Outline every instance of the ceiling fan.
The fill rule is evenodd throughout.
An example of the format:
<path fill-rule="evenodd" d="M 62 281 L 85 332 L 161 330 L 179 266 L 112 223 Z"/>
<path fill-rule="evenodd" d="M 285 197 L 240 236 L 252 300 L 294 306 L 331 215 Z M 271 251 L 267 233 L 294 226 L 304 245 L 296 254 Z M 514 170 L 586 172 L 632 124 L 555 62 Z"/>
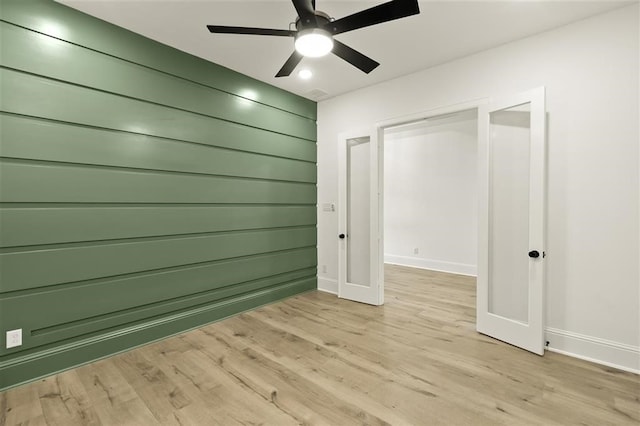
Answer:
<path fill-rule="evenodd" d="M 295 22 L 295 30 L 269 29 L 261 28 L 206 25 L 211 33 L 243 34 L 294 37 L 295 50 L 278 72 L 275 77 L 289 76 L 304 56 L 319 57 L 331 52 L 367 74 L 381 64 L 333 38 L 335 35 L 362 28 L 414 15 L 420 13 L 417 0 L 393 0 L 336 20 L 325 13 L 315 9 L 315 0 L 292 0 L 298 16 Z"/>

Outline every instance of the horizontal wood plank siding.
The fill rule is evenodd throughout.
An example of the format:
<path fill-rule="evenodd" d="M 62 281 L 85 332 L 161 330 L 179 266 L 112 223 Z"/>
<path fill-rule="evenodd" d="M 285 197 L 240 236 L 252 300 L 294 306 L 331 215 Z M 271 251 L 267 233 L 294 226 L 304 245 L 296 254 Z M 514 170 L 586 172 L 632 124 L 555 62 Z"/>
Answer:
<path fill-rule="evenodd" d="M 69 10 L 52 1 L 40 0 L 0 0 L 2 5 L 0 12 L 0 20 L 8 22 L 48 36 L 71 43 L 142 66 L 154 69 L 242 97 L 247 90 L 251 90 L 255 98 L 262 103 L 314 120 L 316 119 L 316 104 L 310 101 L 233 71 L 162 44 L 153 42 L 142 36 L 115 26 L 106 24 L 101 20 Z"/>
<path fill-rule="evenodd" d="M 309 183 L 273 181 L 192 174 L 137 171 L 109 168 L 100 168 L 74 164 L 50 164 L 41 162 L 0 160 L 0 190 L 3 194 L 3 202 L 25 202 L 48 203 L 56 202 L 79 203 L 238 203 L 293 204 L 314 204 L 316 199 L 315 184 Z"/>
<path fill-rule="evenodd" d="M 0 389 L 108 355 L 316 287 L 316 107 L 315 103 L 145 38 L 47 0 L 0 0 L 0 91 Z M 4 339 L 6 330 L 22 328 L 23 346 L 6 350 Z"/>
<path fill-rule="evenodd" d="M 268 230 L 221 233 L 210 235 L 203 234 L 189 237 L 149 239 L 75 244 L 34 249 L 25 248 L 10 250 L 0 254 L 0 266 L 3 278 L 0 287 L 1 293 L 97 278 L 199 263 L 217 260 L 312 246 L 316 245 L 316 231 L 314 227 Z"/>
<path fill-rule="evenodd" d="M 112 166 L 142 169 L 245 177 L 315 183 L 317 169 L 312 156 L 305 155 L 313 145 L 303 146 L 306 150 L 300 151 L 300 156 L 308 160 L 273 156 L 264 152 L 266 147 L 263 140 L 256 140 L 255 153 L 245 152 L 241 156 L 236 149 L 162 138 L 133 133 L 93 128 L 3 114 L 0 118 L 2 137 L 0 155 L 5 158 L 24 159 L 33 159 L 52 162 L 71 162 L 79 164 Z"/>
<path fill-rule="evenodd" d="M 99 55 L 82 47 L 17 27 L 0 23 L 0 35 L 3 40 L 3 66 L 83 87 L 98 90 L 166 106 L 169 108 L 188 111 L 307 139 L 315 140 L 316 129 L 314 120 L 299 116 L 262 104 L 149 68 L 145 68 L 107 55 Z M 73 58 L 74 63 L 81 65 L 70 68 L 62 59 Z M 41 49 L 42 43 L 48 43 L 47 49 Z M 38 51 L 38 55 L 32 55 L 33 51 Z M 134 79 L 137 84 L 130 84 Z"/>
<path fill-rule="evenodd" d="M 294 226 L 316 226 L 316 206 L 283 206 L 269 205 L 229 206 L 225 205 L 209 206 L 188 206 L 164 205 L 160 208 L 156 206 L 111 206 L 75 205 L 71 207 L 56 206 L 16 207 L 15 202 L 11 208 L 0 208 L 0 247 L 13 247 L 146 237 L 180 235 Z"/>
<path fill-rule="evenodd" d="M 166 106 L 78 86 L 12 70 L 0 69 L 0 89 L 2 93 L 1 107 L 3 111 L 26 116 L 42 118 L 80 125 L 97 127 L 133 133 L 207 144 L 217 146 L 232 147 L 236 144 L 235 139 L 239 138 L 239 149 L 250 151 L 254 148 L 257 152 L 315 162 L 315 144 L 305 139 L 297 138 L 289 134 L 272 132 L 183 110 L 170 108 Z"/>
<path fill-rule="evenodd" d="M 60 286 L 43 291 L 10 295 L 0 302 L 0 307 L 11 319 L 7 325 L 13 324 L 33 330 L 27 338 L 38 344 L 50 343 L 53 339 L 43 336 L 43 330 L 56 331 L 55 339 L 73 337 L 77 333 L 91 332 L 119 322 L 131 322 L 131 318 L 145 319 L 150 314 L 135 315 L 142 305 L 147 309 L 154 304 L 164 305 L 185 298 L 194 299 L 188 304 L 200 304 L 203 294 L 210 295 L 216 290 L 224 288 L 235 295 L 233 287 L 250 281 L 276 278 L 276 282 L 280 282 L 279 275 L 302 271 L 307 275 L 315 265 L 315 248 L 305 248 L 285 252 L 177 268 L 158 272 L 76 283 L 71 286 Z M 71 298 L 77 302 L 63 310 L 59 309 Z M 216 276 L 215 282 L 211 283 L 211 276 Z M 100 327 L 95 327 L 99 317 Z M 123 311 L 131 314 L 123 317 Z M 207 299 L 216 300 L 215 296 Z"/>

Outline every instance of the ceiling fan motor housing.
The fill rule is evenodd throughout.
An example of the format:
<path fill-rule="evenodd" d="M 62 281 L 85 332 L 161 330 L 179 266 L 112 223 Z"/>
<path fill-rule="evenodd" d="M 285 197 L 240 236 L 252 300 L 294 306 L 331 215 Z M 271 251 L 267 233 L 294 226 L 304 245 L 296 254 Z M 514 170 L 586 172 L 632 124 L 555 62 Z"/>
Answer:
<path fill-rule="evenodd" d="M 316 10 L 314 13 L 316 18 L 315 22 L 310 19 L 305 19 L 304 21 L 298 17 L 296 18 L 295 25 L 296 29 L 299 31 L 306 29 L 318 28 L 322 28 L 327 24 L 332 21 L 332 18 L 327 14 L 321 11 Z"/>

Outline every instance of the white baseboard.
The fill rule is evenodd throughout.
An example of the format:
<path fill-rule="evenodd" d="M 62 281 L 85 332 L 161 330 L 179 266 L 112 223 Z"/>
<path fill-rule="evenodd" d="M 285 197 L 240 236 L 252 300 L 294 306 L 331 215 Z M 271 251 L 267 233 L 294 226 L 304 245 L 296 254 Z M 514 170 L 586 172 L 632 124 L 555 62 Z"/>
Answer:
<path fill-rule="evenodd" d="M 318 290 L 321 291 L 333 294 L 338 294 L 338 284 L 337 280 L 325 278 L 318 276 Z"/>
<path fill-rule="evenodd" d="M 603 339 L 553 328 L 546 328 L 546 339 L 549 343 L 548 350 L 611 367 L 630 372 L 640 374 L 640 347 L 624 344 Z"/>
<path fill-rule="evenodd" d="M 457 263 L 444 261 L 427 259 L 412 257 L 391 255 L 385 254 L 384 259 L 385 263 L 387 263 L 418 268 L 458 274 L 472 276 L 477 276 L 477 266 L 475 265 Z"/>

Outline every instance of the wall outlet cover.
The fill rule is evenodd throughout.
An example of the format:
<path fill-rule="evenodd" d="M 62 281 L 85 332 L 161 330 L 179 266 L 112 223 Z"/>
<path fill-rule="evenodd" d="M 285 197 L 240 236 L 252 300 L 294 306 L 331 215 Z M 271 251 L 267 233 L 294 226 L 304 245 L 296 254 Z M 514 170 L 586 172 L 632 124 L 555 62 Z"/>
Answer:
<path fill-rule="evenodd" d="M 9 349 L 15 347 L 17 347 L 22 345 L 22 329 L 16 329 L 14 330 L 10 330 L 6 332 L 6 348 Z"/>

